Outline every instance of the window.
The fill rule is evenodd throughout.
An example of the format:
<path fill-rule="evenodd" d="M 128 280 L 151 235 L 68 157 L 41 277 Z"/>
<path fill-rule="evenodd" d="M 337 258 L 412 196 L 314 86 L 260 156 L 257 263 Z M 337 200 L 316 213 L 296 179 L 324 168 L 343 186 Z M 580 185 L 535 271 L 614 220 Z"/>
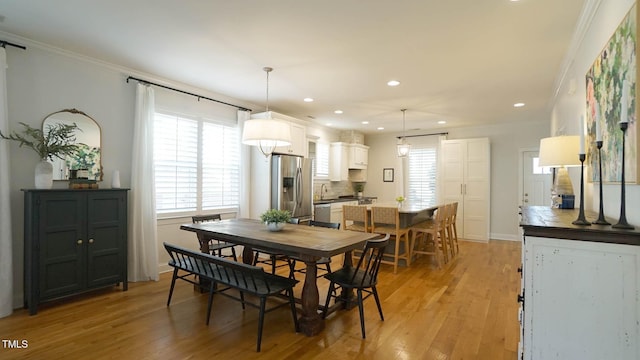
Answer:
<path fill-rule="evenodd" d="M 430 205 L 436 205 L 437 199 L 437 152 L 438 142 L 426 142 L 423 144 L 414 144 L 408 157 L 407 180 L 407 192 L 404 196 L 409 200 L 425 202 Z"/>
<path fill-rule="evenodd" d="M 316 177 L 325 177 L 325 178 L 329 176 L 329 144 L 317 142 L 319 143 L 316 143 L 315 174 Z"/>
<path fill-rule="evenodd" d="M 225 208 L 237 208 L 239 203 L 239 155 L 238 129 L 235 125 L 222 124 L 200 119 L 191 119 L 180 116 L 156 113 L 154 125 L 154 155 L 156 202 L 156 210 L 158 214 L 182 213 Z"/>

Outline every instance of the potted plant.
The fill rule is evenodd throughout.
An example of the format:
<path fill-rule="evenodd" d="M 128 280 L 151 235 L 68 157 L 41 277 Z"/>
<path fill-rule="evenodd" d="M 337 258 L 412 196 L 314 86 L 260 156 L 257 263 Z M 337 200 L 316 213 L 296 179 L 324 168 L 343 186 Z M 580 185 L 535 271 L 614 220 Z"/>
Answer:
<path fill-rule="evenodd" d="M 270 231 L 280 231 L 284 226 L 291 218 L 291 213 L 287 210 L 270 209 L 260 215 L 260 219 L 265 223 Z"/>
<path fill-rule="evenodd" d="M 364 184 L 360 183 L 356 183 L 358 184 L 355 184 L 354 189 L 355 189 L 357 198 L 362 198 L 363 196 Z"/>
<path fill-rule="evenodd" d="M 402 195 L 397 197 L 395 198 L 397 199 L 395 199 L 398 204 L 398 207 L 401 207 L 403 202 L 405 201 L 405 199 Z"/>
<path fill-rule="evenodd" d="M 0 133 L 0 137 L 4 139 L 18 141 L 20 147 L 25 146 L 32 149 L 38 154 L 40 161 L 36 166 L 35 171 L 35 187 L 41 189 L 47 189 L 52 187 L 52 173 L 53 169 L 52 164 L 47 161 L 57 157 L 63 159 L 64 157 L 74 155 L 79 147 L 76 145 L 75 130 L 79 128 L 75 123 L 71 125 L 59 123 L 54 125 L 47 125 L 45 130 L 34 128 L 26 124 L 21 122 L 24 129 L 21 133 L 14 132 L 8 135 Z"/>

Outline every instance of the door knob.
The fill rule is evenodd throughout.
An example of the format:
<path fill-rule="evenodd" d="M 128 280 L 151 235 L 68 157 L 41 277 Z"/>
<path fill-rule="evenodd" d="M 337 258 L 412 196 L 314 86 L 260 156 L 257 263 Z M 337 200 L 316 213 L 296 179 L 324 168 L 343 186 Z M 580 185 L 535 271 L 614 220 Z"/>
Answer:
<path fill-rule="evenodd" d="M 89 240 L 90 245 L 91 244 L 94 243 L 94 239 L 92 238 L 90 239 Z"/>
<path fill-rule="evenodd" d="M 83 240 L 79 239 L 78 241 L 77 239 L 77 244 L 80 245 L 83 243 Z"/>

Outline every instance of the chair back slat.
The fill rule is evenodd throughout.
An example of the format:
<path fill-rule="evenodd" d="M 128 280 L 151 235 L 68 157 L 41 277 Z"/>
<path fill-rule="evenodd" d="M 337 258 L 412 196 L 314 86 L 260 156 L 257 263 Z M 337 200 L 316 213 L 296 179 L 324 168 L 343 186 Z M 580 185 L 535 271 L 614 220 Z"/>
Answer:
<path fill-rule="evenodd" d="M 332 222 L 323 222 L 310 220 L 308 224 L 310 226 L 320 227 L 336 229 L 340 229 L 340 223 Z"/>
<path fill-rule="evenodd" d="M 216 221 L 220 221 L 221 219 L 221 215 L 219 214 L 208 214 L 206 215 L 200 215 L 192 216 L 192 222 L 195 223 L 199 223 Z"/>

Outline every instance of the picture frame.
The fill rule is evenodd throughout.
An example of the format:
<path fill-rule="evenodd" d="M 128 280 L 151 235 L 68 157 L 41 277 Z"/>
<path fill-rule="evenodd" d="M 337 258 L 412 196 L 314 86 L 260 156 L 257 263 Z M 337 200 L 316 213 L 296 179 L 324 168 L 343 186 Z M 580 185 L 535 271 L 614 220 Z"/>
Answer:
<path fill-rule="evenodd" d="M 383 182 L 394 182 L 394 168 L 384 168 L 383 171 Z"/>

